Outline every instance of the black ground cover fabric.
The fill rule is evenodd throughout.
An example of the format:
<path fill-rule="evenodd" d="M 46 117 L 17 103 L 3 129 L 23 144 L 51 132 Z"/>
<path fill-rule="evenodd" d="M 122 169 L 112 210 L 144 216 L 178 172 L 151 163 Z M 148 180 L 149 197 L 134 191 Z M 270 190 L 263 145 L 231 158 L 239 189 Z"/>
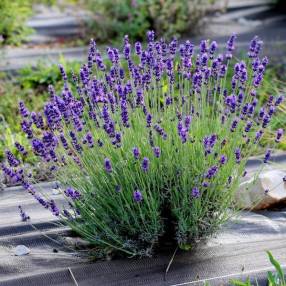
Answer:
<path fill-rule="evenodd" d="M 166 276 L 165 273 L 166 268 L 175 249 L 157 255 L 151 259 L 121 259 L 110 261 L 92 262 L 75 251 L 63 242 L 63 237 L 69 236 L 70 232 L 68 228 L 58 223 L 48 210 L 43 209 L 33 198 L 20 187 L 12 187 L 0 192 L 0 285 L 10 286 L 31 285 L 39 286 L 54 285 L 64 286 L 69 285 L 121 286 L 136 285 L 169 285 L 203 285 L 206 280 L 212 285 L 227 285 L 231 279 L 237 278 L 245 279 L 249 276 L 258 279 L 260 285 L 266 285 L 265 277 L 268 270 L 272 269 L 265 252 L 269 250 L 286 267 L 286 210 L 281 209 L 278 211 L 244 212 L 238 217 L 223 227 L 217 236 L 199 244 L 196 248 L 188 252 L 178 251 Z M 65 204 L 61 194 L 53 194 L 54 183 L 39 184 L 35 187 L 52 196 L 59 204 Z M 30 253 L 25 256 L 14 256 L 14 248 L 21 243 L 31 249 Z M 21 223 L 18 211 L 19 203 L 31 218 L 31 223 Z M 257 163 L 248 165 L 250 169 Z"/>

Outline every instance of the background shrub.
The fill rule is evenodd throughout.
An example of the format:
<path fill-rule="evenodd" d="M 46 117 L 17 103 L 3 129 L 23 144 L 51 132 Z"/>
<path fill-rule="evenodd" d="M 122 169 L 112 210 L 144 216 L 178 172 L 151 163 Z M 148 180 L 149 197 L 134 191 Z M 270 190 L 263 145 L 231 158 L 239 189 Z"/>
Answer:
<path fill-rule="evenodd" d="M 95 15 L 95 22 L 91 23 L 98 38 L 103 40 L 110 39 L 109 37 L 120 36 L 127 34 L 134 39 L 140 39 L 144 38 L 146 29 L 151 29 L 155 30 L 157 35 L 168 37 L 181 35 L 186 32 L 188 33 L 193 32 L 197 29 L 197 25 L 204 15 L 209 4 L 215 2 L 212 0 L 183 0 L 179 1 L 165 0 L 92 0 L 85 0 L 87 6 Z"/>
<path fill-rule="evenodd" d="M 32 30 L 27 27 L 25 23 L 28 18 L 32 13 L 31 5 L 29 0 L 15 0 L 11 1 L 7 0 L 0 0 L 0 35 L 2 39 L 0 42 L 0 45 L 13 44 L 19 44 Z"/>

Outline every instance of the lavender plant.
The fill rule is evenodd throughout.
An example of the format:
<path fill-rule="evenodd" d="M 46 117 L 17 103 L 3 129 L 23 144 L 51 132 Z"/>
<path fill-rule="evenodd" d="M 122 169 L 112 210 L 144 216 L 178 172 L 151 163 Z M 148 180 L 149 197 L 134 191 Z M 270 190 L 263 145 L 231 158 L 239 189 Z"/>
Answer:
<path fill-rule="evenodd" d="M 87 62 L 70 82 L 62 65 L 60 69 L 64 82 L 62 93 L 58 94 L 50 87 L 50 99 L 45 105 L 43 113 L 30 112 L 21 101 L 19 105 L 22 118 L 21 126 L 30 141 L 34 153 L 47 164 L 61 182 L 67 202 L 63 207 L 47 197 L 32 185 L 32 179 L 25 175 L 19 160 L 10 151 L 6 152 L 8 162 L 2 164 L 3 171 L 14 180 L 21 182 L 24 188 L 44 207 L 60 218 L 82 237 L 103 251 L 119 251 L 129 255 L 151 255 L 154 248 L 168 239 L 183 248 L 214 233 L 230 216 L 229 209 L 233 207 L 233 200 L 240 178 L 245 175 L 245 163 L 256 148 L 283 97 L 275 97 L 271 95 L 264 106 L 258 107 L 258 93 L 268 61 L 266 57 L 260 58 L 262 43 L 256 36 L 251 42 L 247 59 L 233 63 L 236 36 L 232 35 L 227 43 L 225 52 L 219 54 L 217 42 L 202 41 L 197 51 L 189 41 L 179 45 L 175 38 L 169 44 L 163 40 L 156 41 L 153 31 L 147 33 L 147 45 L 145 49 L 139 41 L 133 47 L 125 35 L 121 54 L 117 48 L 106 48 L 107 58 L 103 57 L 92 39 L 90 45 Z M 269 160 L 272 151 L 267 150 L 264 162 Z M 283 131 L 279 130 L 275 141 L 280 141 Z M 22 147 L 17 146 L 20 153 L 26 152 Z M 72 93 L 73 84 L 77 90 L 77 94 Z M 231 78 L 230 84 L 226 78 Z"/>

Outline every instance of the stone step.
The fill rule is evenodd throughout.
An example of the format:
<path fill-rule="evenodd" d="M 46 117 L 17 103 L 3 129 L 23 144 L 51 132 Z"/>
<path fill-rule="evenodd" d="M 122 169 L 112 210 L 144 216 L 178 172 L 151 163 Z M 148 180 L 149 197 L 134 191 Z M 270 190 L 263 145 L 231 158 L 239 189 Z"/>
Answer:
<path fill-rule="evenodd" d="M 262 6 L 243 9 L 237 10 L 230 12 L 214 17 L 211 18 L 212 22 L 219 23 L 223 23 L 231 21 L 235 21 L 241 18 L 246 18 L 253 17 L 262 13 L 265 12 L 269 11 L 271 8 L 271 6 L 269 5 L 262 5 Z"/>
<path fill-rule="evenodd" d="M 36 66 L 39 61 L 44 61 L 48 64 L 58 63 L 60 58 L 60 57 L 64 57 L 66 61 L 79 61 L 81 62 L 86 60 L 87 56 L 88 47 L 75 47 L 71 48 L 56 48 L 26 49 L 16 48 L 7 50 L 2 53 L 2 58 L 0 64 L 0 71 L 5 72 L 14 72 L 28 65 Z M 275 59 L 279 59 L 281 63 L 281 56 L 285 53 L 284 48 L 282 48 L 286 46 L 286 40 L 271 40 L 265 41 L 264 48 L 264 54 L 271 58 L 271 62 L 275 62 Z M 237 50 L 242 51 L 248 50 L 249 45 L 249 41 L 241 41 L 236 44 Z M 226 39 L 223 39 L 220 45 L 223 49 Z M 199 39 L 195 39 L 195 43 L 199 42 Z M 215 39 L 218 37 L 212 37 Z"/>
<path fill-rule="evenodd" d="M 255 7 L 266 5 L 271 5 L 273 4 L 273 0 L 228 0 L 227 8 L 230 9 L 234 9 L 245 8 L 252 7 L 257 6 Z"/>

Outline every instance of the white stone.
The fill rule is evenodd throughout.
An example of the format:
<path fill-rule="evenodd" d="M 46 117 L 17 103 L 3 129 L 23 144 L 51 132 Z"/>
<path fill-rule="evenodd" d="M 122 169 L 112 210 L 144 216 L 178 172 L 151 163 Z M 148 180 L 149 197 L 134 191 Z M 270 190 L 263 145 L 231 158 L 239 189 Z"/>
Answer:
<path fill-rule="evenodd" d="M 255 178 L 254 176 L 248 180 L 241 183 L 237 192 L 236 197 L 236 202 L 239 207 L 243 209 L 250 209 L 254 210 L 265 209 L 270 207 L 278 203 L 286 202 L 286 184 L 283 180 L 283 177 L 286 176 L 286 172 L 279 170 L 271 170 L 262 172 Z"/>
<path fill-rule="evenodd" d="M 21 256 L 26 255 L 30 253 L 30 249 L 24 245 L 17 245 L 15 249 L 14 250 L 14 254 L 17 256 Z"/>
<path fill-rule="evenodd" d="M 62 190 L 58 188 L 54 188 L 53 190 L 52 188 L 52 194 L 55 195 L 59 195 L 61 191 Z"/>

